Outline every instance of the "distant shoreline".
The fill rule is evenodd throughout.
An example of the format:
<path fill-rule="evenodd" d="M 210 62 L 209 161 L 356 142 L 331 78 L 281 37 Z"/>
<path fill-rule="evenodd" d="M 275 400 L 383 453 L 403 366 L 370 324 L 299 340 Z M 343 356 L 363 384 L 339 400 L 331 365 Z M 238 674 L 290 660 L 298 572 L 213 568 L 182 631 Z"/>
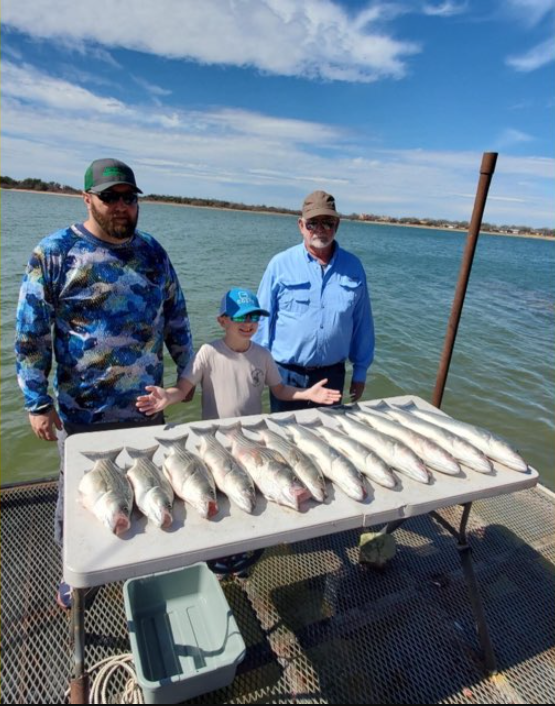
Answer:
<path fill-rule="evenodd" d="M 171 202 L 157 199 L 142 198 L 140 202 L 168 206 L 228 211 L 232 212 L 251 213 L 266 215 L 295 216 L 296 214 L 285 212 L 250 209 L 229 208 L 216 206 L 209 206 Z M 357 219 L 345 218 L 342 219 L 367 225 L 386 226 L 404 228 L 415 228 L 433 230 L 439 230 L 444 232 L 467 233 L 467 229 L 403 223 L 397 223 Z M 502 233 L 498 232 L 480 231 L 480 235 L 519 238 L 546 240 L 555 240 L 554 236 L 548 236 L 532 234 Z M 42 191 L 30 189 L 10 188 L 0 188 L 0 192 L 9 191 L 24 193 L 39 194 L 55 196 L 69 196 L 75 198 L 82 198 L 82 194 L 76 194 L 62 193 L 50 191 Z"/>

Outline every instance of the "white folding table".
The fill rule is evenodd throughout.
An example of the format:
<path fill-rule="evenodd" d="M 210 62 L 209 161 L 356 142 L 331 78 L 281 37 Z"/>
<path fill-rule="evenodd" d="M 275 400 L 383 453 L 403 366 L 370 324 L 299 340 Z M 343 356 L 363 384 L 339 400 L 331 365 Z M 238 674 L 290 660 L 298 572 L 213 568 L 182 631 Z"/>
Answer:
<path fill-rule="evenodd" d="M 368 496 L 361 502 L 352 500 L 328 482 L 328 496 L 324 504 L 310 500 L 300 512 L 268 502 L 258 493 L 258 501 L 253 515 L 244 513 L 218 493 L 219 512 L 210 520 L 202 519 L 195 510 L 176 498 L 174 505 L 174 522 L 169 531 L 158 529 L 134 512 L 130 530 L 119 536 L 112 535 L 79 501 L 78 486 L 83 476 L 93 465 L 82 452 L 107 450 L 123 447 L 146 449 L 156 444 L 156 437 L 170 439 L 189 433 L 188 448 L 194 450 L 198 439 L 190 427 L 228 426 L 238 419 L 77 434 L 68 438 L 65 445 L 65 470 L 64 545 L 63 552 L 64 580 L 75 589 L 73 609 L 75 678 L 75 703 L 80 701 L 86 691 L 84 659 L 84 593 L 86 588 L 135 577 L 183 567 L 190 564 L 284 543 L 289 543 L 346 530 L 385 523 L 384 532 L 391 532 L 409 517 L 431 512 L 446 527 L 445 521 L 434 512 L 441 508 L 460 504 L 465 506 L 460 530 L 448 526 L 449 531 L 457 537 L 488 670 L 495 671 L 495 663 L 473 572 L 470 551 L 464 535 L 472 501 L 532 487 L 538 482 L 538 472 L 531 468 L 523 474 L 494 463 L 494 473 L 480 474 L 464 467 L 460 476 L 449 476 L 433 471 L 431 484 L 425 485 L 396 472 L 399 483 L 395 489 L 388 489 L 371 482 L 367 483 Z M 421 398 L 410 396 L 388 398 L 389 404 L 413 402 L 423 409 L 438 411 Z M 333 419 L 315 409 L 295 413 L 299 420 L 306 421 L 319 417 L 327 424 L 333 426 Z M 282 418 L 288 413 L 240 418 L 243 425 L 253 424 L 266 416 Z M 130 458 L 124 450 L 117 460 L 119 466 L 131 465 Z M 161 446 L 153 458 L 161 466 L 164 454 Z"/>

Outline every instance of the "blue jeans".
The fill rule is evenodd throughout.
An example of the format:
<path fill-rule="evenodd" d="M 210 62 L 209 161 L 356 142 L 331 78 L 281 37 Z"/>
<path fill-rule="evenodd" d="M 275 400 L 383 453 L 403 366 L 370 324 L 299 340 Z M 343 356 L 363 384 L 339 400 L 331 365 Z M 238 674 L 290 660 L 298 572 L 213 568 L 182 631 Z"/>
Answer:
<path fill-rule="evenodd" d="M 110 424 L 82 425 L 71 424 L 66 422 L 63 429 L 57 432 L 57 442 L 60 459 L 60 468 L 57 499 L 54 522 L 54 540 L 61 548 L 63 545 L 63 525 L 64 503 L 64 458 L 65 442 L 68 437 L 77 433 L 113 430 L 138 426 L 150 426 L 164 424 L 164 417 L 161 412 L 148 420 L 135 425 Z"/>
<path fill-rule="evenodd" d="M 339 390 L 343 393 L 345 378 L 345 367 L 344 363 L 339 363 L 334 365 L 317 368 L 307 369 L 303 369 L 298 366 L 285 367 L 284 365 L 277 363 L 282 379 L 283 384 L 298 388 L 309 388 L 322 379 L 327 378 L 326 388 Z M 276 412 L 295 411 L 317 407 L 318 405 L 309 401 L 284 401 L 278 400 L 270 391 L 270 404 L 272 412 Z"/>

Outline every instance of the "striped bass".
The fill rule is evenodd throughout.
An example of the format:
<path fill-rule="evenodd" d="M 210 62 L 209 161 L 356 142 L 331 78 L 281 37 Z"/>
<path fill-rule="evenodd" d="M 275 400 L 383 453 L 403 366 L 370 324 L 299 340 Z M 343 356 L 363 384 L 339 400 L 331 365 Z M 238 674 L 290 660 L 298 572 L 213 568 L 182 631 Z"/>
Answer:
<path fill-rule="evenodd" d="M 112 532 L 117 535 L 121 534 L 130 528 L 130 515 L 133 504 L 133 491 L 123 469 L 116 465 L 115 461 L 124 448 L 120 448 L 101 452 L 82 452 L 85 457 L 94 463 L 92 469 L 86 472 L 79 484 L 78 488 L 82 504 L 96 516 L 98 520 Z"/>
<path fill-rule="evenodd" d="M 383 408 L 389 416 L 409 428 L 430 438 L 456 458 L 459 462 L 480 473 L 492 473 L 493 467 L 487 457 L 477 448 L 461 437 L 413 414 L 396 407 L 388 406 Z"/>
<path fill-rule="evenodd" d="M 329 414 L 345 433 L 371 449 L 384 460 L 387 465 L 416 481 L 427 484 L 430 479 L 430 474 L 421 459 L 404 443 L 372 428 L 343 411 L 338 410 L 330 411 L 321 408 L 322 413 Z"/>
<path fill-rule="evenodd" d="M 203 518 L 210 518 L 218 512 L 214 481 L 205 463 L 195 454 L 186 449 L 188 434 L 175 439 L 155 439 L 169 451 L 163 463 L 163 472 L 171 484 L 176 494 L 186 502 L 194 507 Z"/>
<path fill-rule="evenodd" d="M 428 467 L 436 471 L 450 475 L 457 475 L 461 473 L 461 468 L 456 460 L 449 452 L 427 437 L 394 421 L 385 414 L 371 408 L 354 405 L 354 415 L 356 419 L 364 422 L 379 431 L 403 442 L 417 454 Z"/>
<path fill-rule="evenodd" d="M 245 428 L 257 432 L 267 447 L 279 453 L 293 469 L 295 473 L 307 488 L 315 500 L 322 503 L 325 499 L 326 493 L 325 480 L 321 471 L 309 456 L 301 451 L 295 444 L 268 428 L 267 424 L 263 421 L 253 425 L 245 426 Z"/>
<path fill-rule="evenodd" d="M 397 482 L 395 477 L 388 467 L 384 460 L 368 447 L 358 441 L 331 427 L 324 426 L 318 419 L 319 425 L 315 422 L 305 424 L 308 428 L 313 428 L 323 439 L 350 459 L 354 464 L 366 477 L 384 487 L 389 488 L 395 487 Z"/>
<path fill-rule="evenodd" d="M 300 503 L 310 498 L 310 493 L 295 474 L 293 470 L 279 453 L 249 439 L 243 434 L 240 422 L 228 427 L 220 427 L 218 431 L 231 440 L 232 454 L 247 470 L 254 482 L 266 499 L 299 511 Z"/>
<path fill-rule="evenodd" d="M 190 428 L 198 436 L 200 441 L 197 447 L 200 456 L 211 471 L 217 487 L 225 495 L 244 512 L 251 514 L 256 506 L 256 491 L 252 479 L 246 471 L 235 459 L 232 455 L 216 438 L 217 425 L 209 428 Z"/>
<path fill-rule="evenodd" d="M 483 452 L 488 457 L 518 472 L 528 472 L 528 464 L 512 446 L 503 438 L 484 428 L 456 420 L 450 417 L 430 411 L 421 410 L 415 407 L 403 408 L 422 419 L 441 427 L 465 439 Z"/>
<path fill-rule="evenodd" d="M 366 495 L 366 489 L 360 473 L 351 461 L 332 447 L 313 432 L 297 423 L 296 418 L 292 415 L 284 419 L 276 420 L 271 420 L 283 428 L 287 436 L 297 444 L 301 450 L 310 456 L 320 468 L 324 476 L 330 480 L 348 496 L 357 501 L 362 501 Z"/>
<path fill-rule="evenodd" d="M 127 453 L 134 462 L 127 472 L 127 476 L 133 488 L 137 507 L 155 526 L 166 529 L 171 526 L 173 519 L 171 512 L 174 498 L 174 493 L 171 485 L 154 463 L 152 458 L 160 446 L 157 445 L 144 450 L 126 447 Z"/>

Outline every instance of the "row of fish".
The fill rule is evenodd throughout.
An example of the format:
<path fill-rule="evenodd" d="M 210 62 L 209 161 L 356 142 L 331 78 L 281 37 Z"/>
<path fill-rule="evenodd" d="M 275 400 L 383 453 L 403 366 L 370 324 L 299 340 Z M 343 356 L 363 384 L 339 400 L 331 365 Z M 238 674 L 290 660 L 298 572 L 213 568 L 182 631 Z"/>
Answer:
<path fill-rule="evenodd" d="M 249 426 L 238 423 L 231 426 L 192 429 L 198 438 L 197 454 L 186 449 L 188 434 L 174 440 L 156 439 L 168 452 L 160 469 L 153 461 L 158 445 L 145 450 L 125 448 L 133 463 L 126 471 L 115 463 L 123 448 L 105 452 L 83 453 L 95 466 L 84 475 L 79 487 L 82 503 L 115 534 L 129 530 L 133 501 L 155 526 L 167 529 L 172 525 L 172 506 L 175 494 L 194 507 L 202 517 L 209 518 L 218 512 L 216 487 L 245 513 L 252 513 L 256 503 L 256 488 L 270 501 L 298 510 L 303 502 L 311 498 L 322 503 L 326 496 L 326 481 L 330 481 L 349 497 L 361 502 L 366 495 L 365 478 L 386 488 L 396 487 L 398 472 L 424 484 L 430 482 L 430 470 L 450 475 L 460 475 L 462 465 L 478 473 L 492 473 L 492 459 L 515 471 L 526 472 L 528 465 L 507 442 L 487 430 L 460 422 L 444 415 L 419 409 L 416 405 L 393 406 L 383 402 L 373 407 L 358 405 L 319 409 L 321 415 L 331 420 L 334 426 L 325 425 L 320 418 L 302 424 L 294 415 L 284 418 L 270 418 Z M 231 444 L 229 450 L 217 438 L 218 432 Z M 244 434 L 244 429 L 258 437 L 255 441 Z"/>

